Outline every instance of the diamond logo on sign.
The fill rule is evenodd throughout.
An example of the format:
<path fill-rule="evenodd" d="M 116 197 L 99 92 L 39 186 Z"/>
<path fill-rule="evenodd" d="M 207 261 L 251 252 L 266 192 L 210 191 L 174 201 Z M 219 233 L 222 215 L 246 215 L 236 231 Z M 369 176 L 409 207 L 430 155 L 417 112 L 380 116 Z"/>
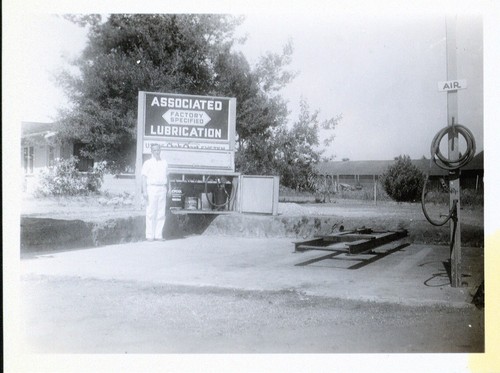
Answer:
<path fill-rule="evenodd" d="M 168 124 L 173 125 L 201 126 L 204 126 L 210 122 L 211 118 L 203 111 L 183 110 L 174 109 L 170 109 L 162 115 L 163 118 Z"/>

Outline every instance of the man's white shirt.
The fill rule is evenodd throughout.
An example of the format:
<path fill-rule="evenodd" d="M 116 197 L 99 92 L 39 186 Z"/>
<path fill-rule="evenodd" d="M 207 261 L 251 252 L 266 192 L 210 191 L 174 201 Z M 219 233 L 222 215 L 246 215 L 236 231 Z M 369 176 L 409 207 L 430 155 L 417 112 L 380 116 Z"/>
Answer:
<path fill-rule="evenodd" d="M 142 171 L 142 175 L 147 177 L 147 185 L 167 185 L 168 166 L 167 161 L 162 159 L 158 160 L 154 158 L 149 159 L 143 164 Z"/>

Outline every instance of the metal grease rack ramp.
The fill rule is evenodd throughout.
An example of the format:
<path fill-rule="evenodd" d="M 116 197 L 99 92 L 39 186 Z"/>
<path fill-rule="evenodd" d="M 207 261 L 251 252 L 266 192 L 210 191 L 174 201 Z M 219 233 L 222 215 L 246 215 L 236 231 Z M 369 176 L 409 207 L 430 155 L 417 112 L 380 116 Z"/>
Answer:
<path fill-rule="evenodd" d="M 304 241 L 295 243 L 295 252 L 302 252 L 310 250 L 317 250 L 334 252 L 331 254 L 325 255 L 318 258 L 308 260 L 302 263 L 296 264 L 296 266 L 303 266 L 327 259 L 344 259 L 362 261 L 359 264 L 349 267 L 349 269 L 357 269 L 384 257 L 407 246 L 407 242 L 394 248 L 381 252 L 374 252 L 373 249 L 407 237 L 407 230 L 387 231 L 375 231 L 369 228 L 359 228 L 361 229 L 350 230 L 324 236 L 320 236 L 312 240 Z M 371 258 L 363 257 L 370 254 Z M 344 254 L 344 258 L 338 257 Z M 357 257 L 356 254 L 364 254 Z"/>
<path fill-rule="evenodd" d="M 389 231 L 375 231 L 369 228 L 362 228 L 353 230 L 340 232 L 335 234 L 320 236 L 315 239 L 295 243 L 295 251 L 299 252 L 309 250 L 341 251 L 347 254 L 359 254 L 377 247 L 405 237 L 407 236 L 407 230 Z"/>

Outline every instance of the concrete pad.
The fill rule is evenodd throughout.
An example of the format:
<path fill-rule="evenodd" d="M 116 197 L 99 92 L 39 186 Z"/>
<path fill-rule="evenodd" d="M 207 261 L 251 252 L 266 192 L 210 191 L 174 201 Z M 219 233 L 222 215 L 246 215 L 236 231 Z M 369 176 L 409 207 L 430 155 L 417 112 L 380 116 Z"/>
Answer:
<path fill-rule="evenodd" d="M 445 246 L 410 245 L 377 261 L 355 270 L 346 269 L 345 261 L 328 259 L 304 266 L 295 266 L 299 263 L 327 254 L 322 251 L 310 251 L 295 254 L 293 242 L 290 238 L 247 238 L 192 236 L 186 238 L 164 241 L 127 243 L 65 252 L 36 255 L 21 261 L 21 276 L 62 276 L 121 281 L 135 281 L 148 283 L 184 285 L 188 286 L 233 288 L 247 290 L 287 290 L 328 297 L 379 302 L 393 302 L 410 305 L 440 304 L 461 307 L 471 306 L 470 302 L 483 277 L 483 250 L 476 248 L 462 248 L 464 271 L 471 276 L 466 278 L 469 287 L 451 288 L 444 264 L 449 259 L 449 248 Z"/>

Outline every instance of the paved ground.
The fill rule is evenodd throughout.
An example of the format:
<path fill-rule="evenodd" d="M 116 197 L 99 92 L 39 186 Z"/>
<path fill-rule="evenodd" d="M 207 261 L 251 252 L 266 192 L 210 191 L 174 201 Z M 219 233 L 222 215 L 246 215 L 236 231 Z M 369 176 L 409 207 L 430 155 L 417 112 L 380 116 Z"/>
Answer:
<path fill-rule="evenodd" d="M 470 303 L 482 276 L 482 249 L 464 249 L 468 287 L 451 288 L 445 270 L 448 248 L 440 246 L 410 245 L 362 268 L 347 269 L 357 261 L 328 259 L 303 266 L 295 265 L 325 254 L 322 252 L 294 253 L 290 239 L 268 239 L 194 236 L 188 238 L 152 243 L 142 242 L 30 256 L 21 261 L 23 316 L 27 351 L 55 353 L 275 353 L 424 352 L 480 352 L 484 350 L 484 312 Z"/>
<path fill-rule="evenodd" d="M 57 276 L 72 276 L 110 280 L 134 281 L 197 286 L 210 286 L 251 290 L 295 290 L 314 295 L 352 299 L 397 302 L 407 304 L 432 304 L 441 303 L 463 305 L 470 301 L 471 293 L 479 283 L 483 273 L 483 250 L 477 248 L 463 249 L 465 267 L 464 272 L 473 276 L 465 279 L 472 287 L 454 288 L 449 286 L 444 264 L 449 256 L 447 247 L 441 246 L 411 245 L 361 269 L 355 270 L 342 269 L 358 262 L 335 260 L 325 260 L 306 266 L 294 266 L 299 263 L 324 255 L 324 252 L 312 251 L 296 254 L 291 239 L 259 239 L 206 236 L 194 236 L 186 238 L 152 243 L 142 242 L 50 254 L 43 254 L 22 261 L 23 274 L 31 274 Z"/>

